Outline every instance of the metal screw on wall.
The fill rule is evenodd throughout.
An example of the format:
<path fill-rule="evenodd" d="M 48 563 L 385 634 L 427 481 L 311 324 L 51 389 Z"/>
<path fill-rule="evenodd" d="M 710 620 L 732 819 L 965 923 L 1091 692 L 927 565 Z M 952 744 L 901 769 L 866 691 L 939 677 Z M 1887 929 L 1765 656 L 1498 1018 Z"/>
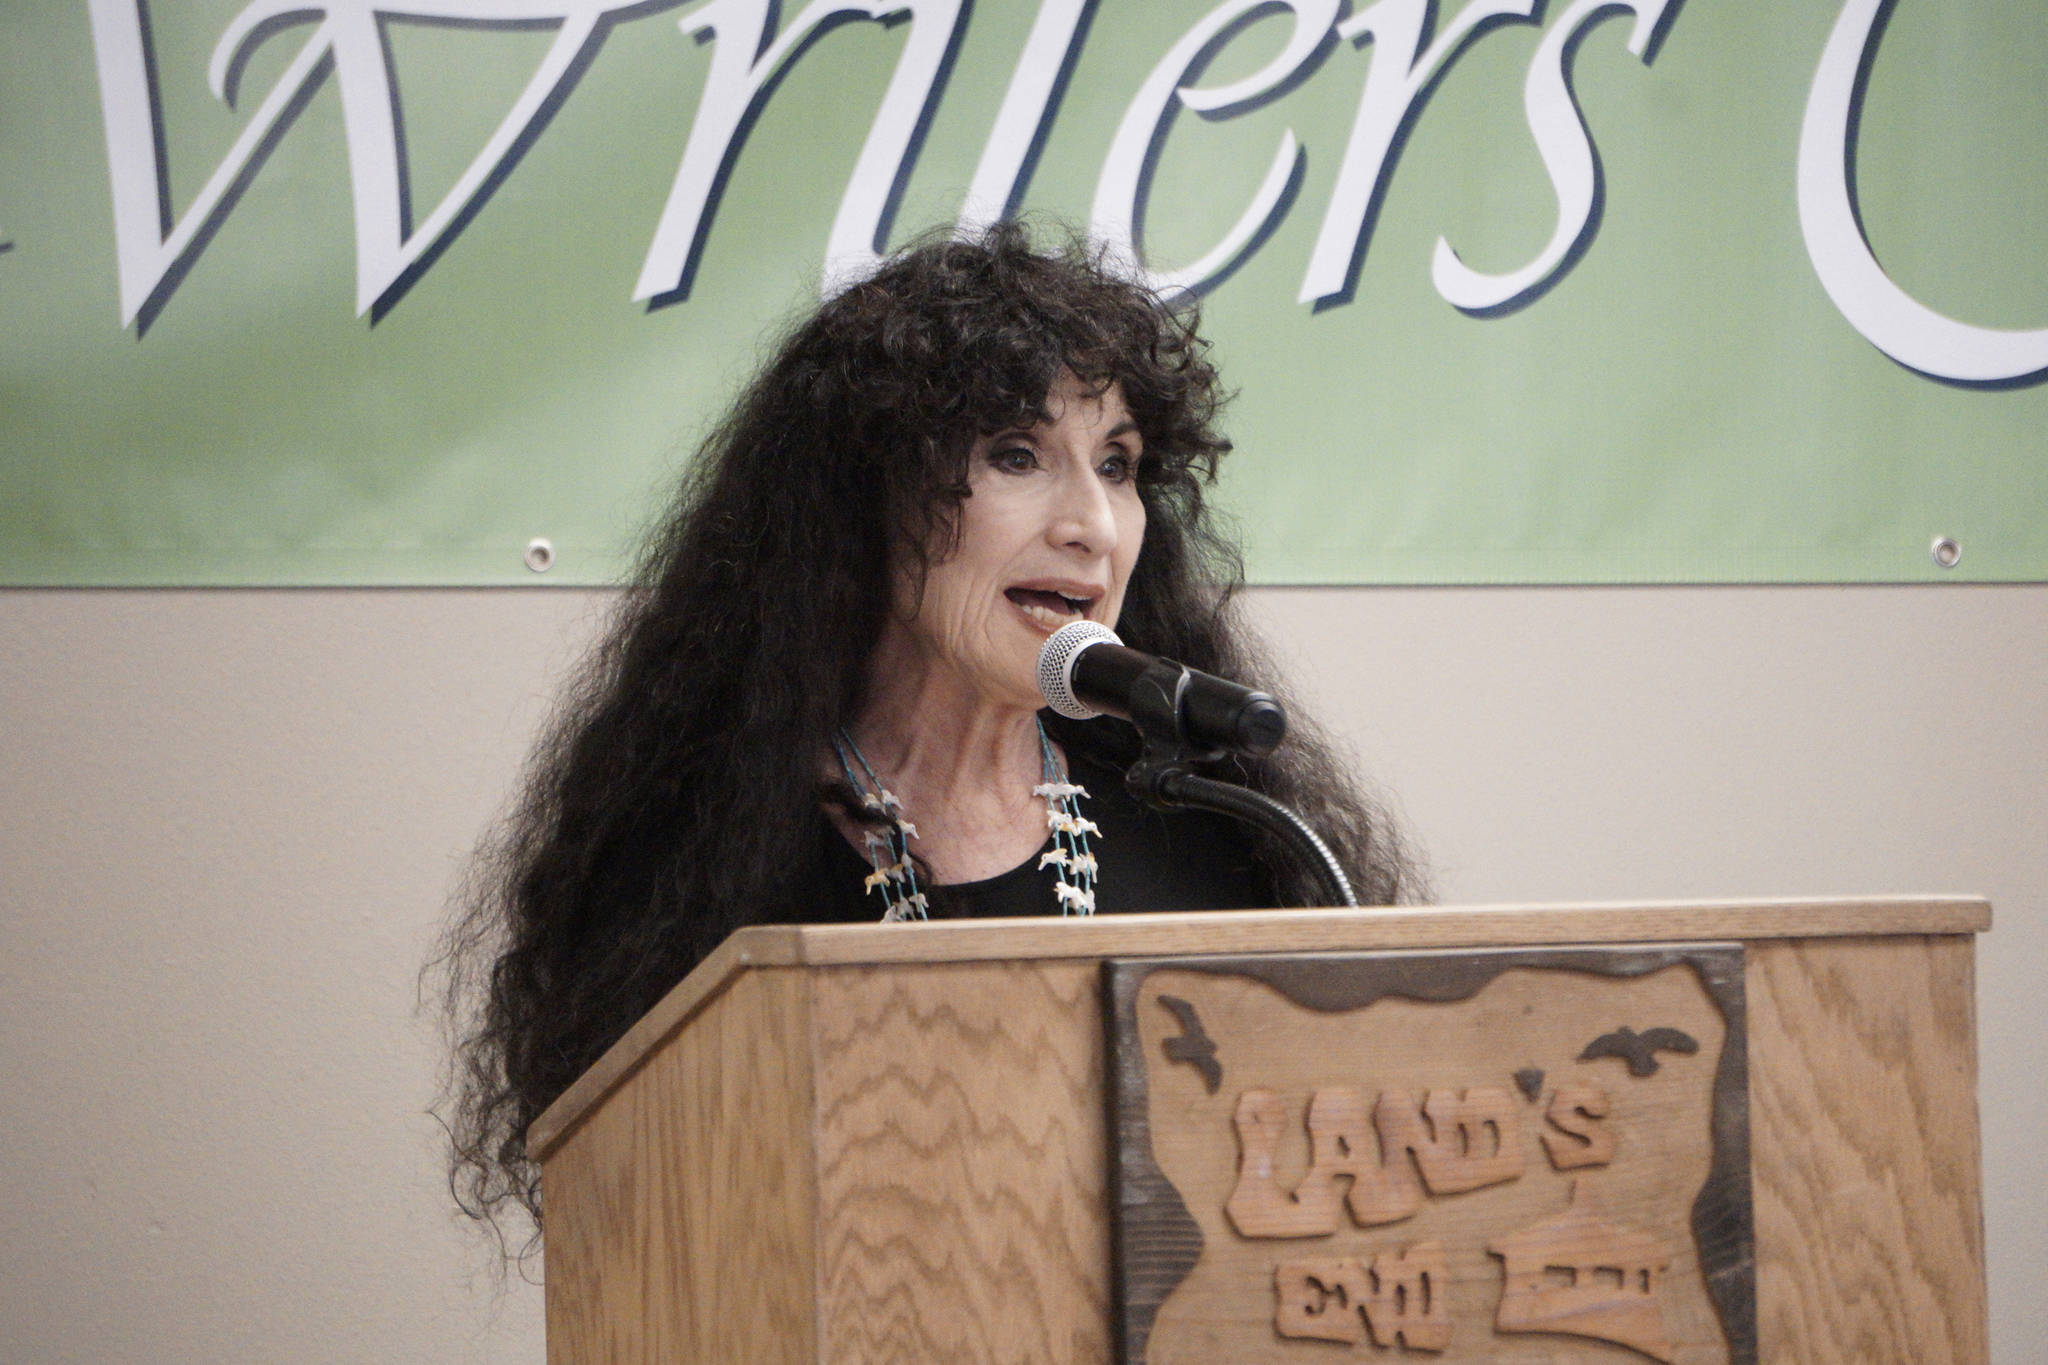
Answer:
<path fill-rule="evenodd" d="M 1934 564 L 1943 569 L 1953 569 L 1959 563 L 1962 552 L 1960 544 L 1953 538 L 1946 536 L 1937 536 L 1930 545 L 1930 554 Z"/>
<path fill-rule="evenodd" d="M 529 542 L 524 552 L 523 559 L 527 568 L 535 573 L 545 573 L 551 568 L 555 560 L 555 551 L 550 541 L 545 538 L 535 538 Z"/>

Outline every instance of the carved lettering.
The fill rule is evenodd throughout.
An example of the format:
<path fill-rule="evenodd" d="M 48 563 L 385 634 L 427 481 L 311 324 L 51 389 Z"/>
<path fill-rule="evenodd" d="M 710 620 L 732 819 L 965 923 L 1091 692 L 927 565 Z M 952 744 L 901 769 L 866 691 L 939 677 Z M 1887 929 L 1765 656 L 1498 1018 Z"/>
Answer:
<path fill-rule="evenodd" d="M 1430 1090 L 1421 1106 L 1405 1091 L 1384 1092 L 1369 1112 L 1362 1094 L 1349 1086 L 1316 1089 L 1308 1105 L 1309 1169 L 1292 1193 L 1280 1190 L 1273 1166 L 1287 1123 L 1287 1106 L 1275 1092 L 1262 1089 L 1242 1093 L 1232 1118 L 1239 1144 L 1238 1176 L 1225 1211 L 1240 1235 L 1250 1238 L 1282 1238 L 1326 1235 L 1338 1229 L 1340 1201 L 1358 1226 L 1377 1226 L 1402 1221 L 1420 1209 L 1425 1194 L 1459 1193 L 1518 1178 L 1525 1166 L 1519 1115 L 1505 1089 Z"/>
<path fill-rule="evenodd" d="M 1553 1168 L 1563 1170 L 1609 1164 L 1613 1160 L 1616 1146 L 1614 1132 L 1601 1121 L 1608 1113 L 1609 1101 L 1605 1091 L 1595 1086 L 1577 1083 L 1560 1087 L 1546 1109 L 1545 1118 L 1550 1127 L 1540 1136 Z"/>
<path fill-rule="evenodd" d="M 1519 1178 L 1525 1163 L 1518 1112 L 1505 1089 L 1477 1086 L 1466 1091 L 1430 1090 L 1419 1112 L 1411 1095 L 1398 1091 L 1383 1092 L 1375 1108 L 1375 1123 L 1391 1164 L 1398 1151 L 1412 1153 L 1431 1194 L 1459 1193 Z"/>
<path fill-rule="evenodd" d="M 1319 1259 L 1283 1263 L 1275 1269 L 1275 1331 L 1282 1337 L 1359 1344 L 1369 1333 L 1375 1345 L 1436 1352 L 1448 1349 L 1451 1335 L 1447 1262 L 1442 1244 L 1434 1241 L 1376 1255 L 1369 1268 L 1359 1259 Z"/>
<path fill-rule="evenodd" d="M 1448 1272 L 1443 1245 L 1427 1241 L 1399 1253 L 1381 1253 L 1373 1259 L 1374 1292 L 1364 1311 L 1376 1346 L 1393 1346 L 1397 1337 L 1406 1348 L 1441 1352 L 1450 1344 L 1451 1326 L 1448 1299 Z"/>
<path fill-rule="evenodd" d="M 1282 1337 L 1356 1344 L 1362 1341 L 1367 1329 L 1361 1311 L 1373 1294 L 1366 1266 L 1358 1260 L 1332 1258 L 1281 1263 L 1275 1270 L 1276 1305 L 1274 1330 Z"/>
<path fill-rule="evenodd" d="M 1241 1097 L 1234 1119 L 1241 1148 L 1238 1181 L 1225 1211 L 1243 1237 L 1277 1238 L 1327 1235 L 1338 1228 L 1340 1203 L 1348 1204 L 1353 1220 L 1365 1227 L 1405 1220 L 1420 1208 L 1424 1194 L 1406 1161 L 1386 1161 L 1362 1094 L 1348 1086 L 1317 1089 L 1310 1102 L 1307 1118 L 1311 1155 L 1309 1170 L 1292 1194 L 1282 1193 L 1273 1177 L 1273 1159 L 1287 1118 L 1285 1104 L 1272 1091 L 1250 1091 Z M 1340 1191 L 1339 1181 L 1348 1181 L 1348 1192 Z"/>
<path fill-rule="evenodd" d="M 1336 1231 L 1337 1211 L 1334 1187 L 1328 1182 L 1313 1184 L 1307 1180 L 1293 1195 L 1281 1191 L 1274 1177 L 1274 1160 L 1288 1119 L 1287 1107 L 1279 1095 L 1268 1089 L 1245 1091 L 1238 1100 L 1233 1120 L 1240 1148 L 1237 1182 L 1226 1204 L 1226 1213 L 1239 1234 L 1248 1238 L 1284 1238 L 1323 1235 Z"/>
<path fill-rule="evenodd" d="M 1397 1222 L 1413 1215 L 1421 1206 L 1424 1194 L 1410 1166 L 1387 1140 L 1383 1129 L 1376 1132 L 1360 1093 L 1347 1087 L 1316 1091 L 1307 1114 L 1313 1160 L 1303 1187 L 1333 1190 L 1337 1177 L 1348 1177 L 1351 1183 L 1346 1202 L 1355 1221 L 1361 1226 L 1374 1226 Z"/>

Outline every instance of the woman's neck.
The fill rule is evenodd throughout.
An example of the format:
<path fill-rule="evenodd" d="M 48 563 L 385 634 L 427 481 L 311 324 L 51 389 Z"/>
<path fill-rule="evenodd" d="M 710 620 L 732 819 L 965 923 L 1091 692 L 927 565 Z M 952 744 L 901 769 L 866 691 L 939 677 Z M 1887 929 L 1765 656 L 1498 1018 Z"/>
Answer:
<path fill-rule="evenodd" d="M 941 884 L 978 880 L 1004 872 L 1029 858 L 1045 839 L 1044 804 L 1031 790 L 1042 780 L 1042 749 L 1035 709 L 991 699 L 947 671 L 878 651 L 868 702 L 848 730 L 879 782 L 896 796 L 919 835 L 912 845 Z"/>

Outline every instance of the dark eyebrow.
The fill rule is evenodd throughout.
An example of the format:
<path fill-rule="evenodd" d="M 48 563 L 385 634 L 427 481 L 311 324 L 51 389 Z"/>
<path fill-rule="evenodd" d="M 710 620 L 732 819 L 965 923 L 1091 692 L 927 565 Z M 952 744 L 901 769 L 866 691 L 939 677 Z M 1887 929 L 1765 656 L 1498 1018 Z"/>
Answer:
<path fill-rule="evenodd" d="M 1105 435 L 1104 440 L 1113 440 L 1128 434 L 1138 434 L 1142 441 L 1142 434 L 1133 420 L 1127 420 L 1114 428 Z"/>

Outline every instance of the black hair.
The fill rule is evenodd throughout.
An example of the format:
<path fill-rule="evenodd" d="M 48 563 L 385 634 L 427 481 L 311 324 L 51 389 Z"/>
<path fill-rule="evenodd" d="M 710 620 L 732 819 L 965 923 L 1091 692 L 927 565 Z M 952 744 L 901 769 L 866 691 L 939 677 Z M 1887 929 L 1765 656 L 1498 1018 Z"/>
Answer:
<path fill-rule="evenodd" d="M 889 611 L 892 565 L 926 566 L 951 543 L 976 438 L 1044 420 L 1047 395 L 1064 369 L 1097 391 L 1116 385 L 1144 441 L 1138 484 L 1148 521 L 1117 629 L 1128 644 L 1219 675 L 1273 680 L 1231 609 L 1243 566 L 1205 497 L 1228 445 L 1214 425 L 1224 395 L 1189 306 L 1173 307 L 1078 244 L 1042 252 L 1022 226 L 1004 223 L 974 240 L 934 240 L 901 254 L 800 321 L 703 444 L 613 621 L 534 754 L 516 809 L 481 850 L 439 960 L 458 1037 L 451 1090 L 452 1186 L 464 1210 L 493 1221 L 512 1204 L 540 1217 L 539 1172 L 524 1148 L 526 1126 L 722 938 L 749 921 L 798 916 L 819 807 L 838 795 L 822 773 L 832 733 L 860 713 L 866 664 Z M 1295 806 L 1334 848 L 1363 904 L 1394 903 L 1418 892 L 1389 822 L 1363 798 L 1315 729 L 1293 708 L 1291 737 L 1272 757 L 1232 763 L 1228 776 Z M 1053 722 L 1060 743 L 1127 763 L 1119 726 Z M 1314 884 L 1277 849 L 1261 849 L 1278 888 L 1303 904 L 1317 899 Z"/>

